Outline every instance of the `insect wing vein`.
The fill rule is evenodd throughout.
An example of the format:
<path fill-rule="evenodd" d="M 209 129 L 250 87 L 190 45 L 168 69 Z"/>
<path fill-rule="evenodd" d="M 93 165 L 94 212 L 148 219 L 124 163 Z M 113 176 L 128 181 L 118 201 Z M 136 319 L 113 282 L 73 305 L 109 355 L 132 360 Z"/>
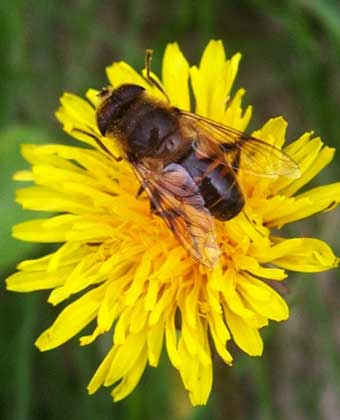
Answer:
<path fill-rule="evenodd" d="M 220 255 L 220 250 L 216 241 L 213 217 L 204 205 L 204 201 L 197 186 L 188 173 L 180 164 L 169 164 L 161 173 L 153 171 L 146 166 L 141 164 L 136 164 L 134 167 L 136 174 L 146 191 L 155 207 L 157 212 L 164 220 L 173 233 L 190 255 L 200 263 L 211 268 L 217 263 Z"/>
<path fill-rule="evenodd" d="M 182 120 L 185 125 L 188 124 L 197 137 L 196 148 L 203 154 L 210 155 L 208 151 L 213 147 L 208 144 L 217 146 L 225 155 L 226 159 L 225 163 L 237 170 L 240 168 L 246 172 L 265 177 L 274 177 L 282 175 L 292 178 L 298 178 L 300 175 L 299 167 L 293 159 L 282 150 L 272 145 L 238 130 L 198 115 L 185 111 L 181 111 Z"/>

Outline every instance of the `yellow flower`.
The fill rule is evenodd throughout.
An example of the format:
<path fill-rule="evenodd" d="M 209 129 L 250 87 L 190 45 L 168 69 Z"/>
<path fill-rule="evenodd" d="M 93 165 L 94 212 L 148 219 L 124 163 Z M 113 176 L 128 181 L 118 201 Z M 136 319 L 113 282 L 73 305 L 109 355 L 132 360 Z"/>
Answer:
<path fill-rule="evenodd" d="M 216 352 L 227 364 L 232 365 L 232 357 L 226 343 L 231 339 L 245 352 L 255 357 L 262 354 L 263 344 L 259 330 L 271 321 L 285 321 L 289 315 L 287 304 L 265 280 L 281 281 L 287 277 L 286 271 L 317 272 L 336 267 L 339 261 L 327 244 L 317 239 L 304 237 L 287 239 L 277 235 L 277 230 L 287 224 L 335 207 L 340 200 L 340 182 L 297 193 L 331 161 L 335 150 L 325 146 L 312 132 L 304 134 L 284 149 L 299 165 L 302 174 L 297 180 L 285 177 L 263 178 L 240 171 L 239 178 L 246 199 L 245 212 L 226 222 L 216 222 L 217 237 L 222 253 L 219 264 L 212 270 L 202 267 L 190 257 L 174 237 L 161 218 L 150 213 L 150 205 L 146 197 L 135 198 L 139 185 L 128 162 L 115 162 L 88 136 L 73 129 L 95 133 L 112 153 L 118 151 L 112 141 L 99 135 L 95 117 L 98 100 L 95 90 L 88 90 L 87 101 L 72 94 L 63 95 L 57 117 L 66 131 L 91 147 L 76 147 L 63 145 L 23 146 L 22 153 L 33 168 L 15 174 L 15 180 L 32 181 L 34 185 L 17 190 L 17 200 L 24 208 L 40 211 L 57 212 L 55 216 L 23 223 L 14 227 L 13 236 L 24 241 L 62 243 L 57 251 L 38 259 L 23 261 L 18 266 L 19 271 L 7 279 L 7 289 L 20 292 L 51 289 L 48 301 L 55 306 L 68 298 L 72 301 L 35 343 L 42 352 L 59 346 L 80 332 L 90 323 L 94 326 L 92 334 L 80 338 L 81 346 L 91 343 L 101 334 L 113 332 L 113 340 L 104 359 L 89 384 L 88 391 L 92 394 L 101 386 L 114 386 L 112 396 L 116 402 L 129 394 L 137 384 L 147 364 L 156 368 L 164 345 L 171 363 L 178 370 L 193 405 L 206 404 L 213 381 L 211 352 Z M 227 60 L 221 41 L 211 41 L 204 52 L 199 66 L 190 67 L 176 43 L 167 45 L 163 59 L 162 84 L 173 105 L 185 110 L 192 110 L 189 88 L 190 82 L 195 98 L 195 112 L 240 130 L 245 130 L 251 117 L 252 108 L 242 109 L 243 88 L 230 97 L 241 55 L 236 54 Z M 124 83 L 143 85 L 151 95 L 164 99 L 157 89 L 148 85 L 143 77 L 123 61 L 106 68 L 109 81 L 114 88 Z M 283 148 L 287 123 L 279 117 L 270 120 L 253 135 L 279 148 Z"/>

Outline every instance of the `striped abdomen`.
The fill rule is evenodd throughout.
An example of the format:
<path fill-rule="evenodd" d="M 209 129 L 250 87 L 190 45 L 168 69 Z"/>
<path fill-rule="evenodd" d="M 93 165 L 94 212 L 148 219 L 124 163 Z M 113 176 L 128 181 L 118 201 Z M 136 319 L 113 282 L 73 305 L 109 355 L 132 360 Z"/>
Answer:
<path fill-rule="evenodd" d="M 204 200 L 206 206 L 214 217 L 220 220 L 225 221 L 235 217 L 242 209 L 244 205 L 244 198 L 237 181 L 234 171 L 226 165 L 220 163 L 216 160 L 212 158 L 206 158 L 198 157 L 196 151 L 192 149 L 186 157 L 179 162 L 187 171 L 191 176 L 197 185 Z"/>

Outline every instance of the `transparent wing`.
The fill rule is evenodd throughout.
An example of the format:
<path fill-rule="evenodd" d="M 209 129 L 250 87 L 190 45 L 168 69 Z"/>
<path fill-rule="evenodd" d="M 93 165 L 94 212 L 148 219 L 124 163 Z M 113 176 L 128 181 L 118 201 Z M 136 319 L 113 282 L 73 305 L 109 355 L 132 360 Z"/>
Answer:
<path fill-rule="evenodd" d="M 288 155 L 280 149 L 250 135 L 201 116 L 184 111 L 181 111 L 181 116 L 184 126 L 189 128 L 197 138 L 196 148 L 203 154 L 211 154 L 214 145 L 216 151 L 216 145 L 225 155 L 227 162 L 233 169 L 237 170 L 241 167 L 246 172 L 266 177 L 274 177 L 278 175 L 283 175 L 292 178 L 298 178 L 300 175 L 300 171 L 296 162 Z"/>
<path fill-rule="evenodd" d="M 181 166 L 177 164 L 171 164 L 164 168 L 161 173 L 153 171 L 142 164 L 133 164 L 137 176 L 156 209 L 157 214 L 161 216 L 175 236 L 190 255 L 201 264 L 211 268 L 215 266 L 219 259 L 220 255 L 220 250 L 216 241 L 213 218 L 208 210 L 204 205 L 204 201 L 196 185 L 186 170 Z"/>

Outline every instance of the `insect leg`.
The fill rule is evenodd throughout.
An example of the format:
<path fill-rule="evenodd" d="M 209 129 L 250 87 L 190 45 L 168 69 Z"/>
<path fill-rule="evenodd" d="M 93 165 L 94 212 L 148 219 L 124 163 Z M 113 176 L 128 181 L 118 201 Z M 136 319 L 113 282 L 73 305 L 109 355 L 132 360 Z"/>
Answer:
<path fill-rule="evenodd" d="M 140 186 L 137 191 L 136 194 L 136 198 L 138 198 L 145 190 L 145 189 L 143 185 L 140 185 Z"/>
<path fill-rule="evenodd" d="M 112 158 L 118 162 L 122 161 L 122 157 L 113 155 L 110 150 L 106 147 L 98 137 L 93 134 L 83 130 L 75 128 L 74 128 L 70 131 L 73 132 L 77 132 L 88 136 L 92 138 L 96 143 L 105 153 L 109 154 Z"/>

